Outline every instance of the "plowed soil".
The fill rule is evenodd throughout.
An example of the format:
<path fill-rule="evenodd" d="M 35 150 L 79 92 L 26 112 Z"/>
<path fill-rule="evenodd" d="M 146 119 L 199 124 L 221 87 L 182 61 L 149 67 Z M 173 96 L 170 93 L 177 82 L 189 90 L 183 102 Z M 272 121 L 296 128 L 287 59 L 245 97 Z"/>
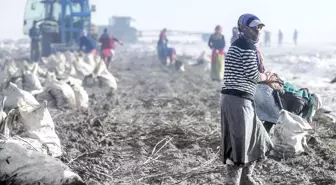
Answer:
<path fill-rule="evenodd" d="M 223 184 L 225 180 L 226 167 L 218 160 L 220 140 L 220 128 L 219 101 L 221 83 L 210 81 L 210 74 L 199 68 L 186 66 L 186 73 L 179 72 L 159 64 L 154 56 L 140 57 L 113 62 L 111 71 L 118 80 L 118 89 L 115 93 L 90 92 L 90 110 L 69 110 L 65 111 L 51 110 L 56 125 L 57 133 L 61 140 L 65 154 L 61 159 L 67 164 L 89 184 L 197 184 Z M 257 166 L 255 176 L 261 183 L 285 185 L 308 184 L 329 185 L 336 184 L 336 144 L 335 140 L 336 128 L 330 121 L 323 116 L 319 116 L 314 120 L 318 122 L 317 136 L 309 140 L 309 148 L 307 152 L 292 158 L 271 157 Z"/>

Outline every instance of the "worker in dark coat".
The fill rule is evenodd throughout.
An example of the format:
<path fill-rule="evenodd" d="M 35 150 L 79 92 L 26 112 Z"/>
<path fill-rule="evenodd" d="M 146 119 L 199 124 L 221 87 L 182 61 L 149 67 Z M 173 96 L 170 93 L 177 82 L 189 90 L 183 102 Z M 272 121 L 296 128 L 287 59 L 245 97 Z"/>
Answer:
<path fill-rule="evenodd" d="M 86 53 L 90 53 L 95 54 L 97 53 L 96 46 L 96 42 L 94 40 L 87 36 L 87 34 L 86 30 L 83 30 L 82 34 L 80 38 L 80 50 L 85 52 Z"/>
<path fill-rule="evenodd" d="M 37 26 L 37 21 L 34 21 L 33 24 L 32 28 L 29 31 L 29 36 L 31 40 L 31 60 L 34 61 L 39 61 L 41 56 L 41 49 L 40 45 L 41 37 L 40 29 Z"/>
<path fill-rule="evenodd" d="M 166 34 L 167 30 L 165 27 L 160 33 L 159 37 L 158 46 L 162 46 L 160 47 L 164 46 L 162 47 L 167 47 L 168 40 Z"/>
<path fill-rule="evenodd" d="M 157 45 L 157 50 L 159 58 L 160 59 L 162 63 L 166 65 L 167 63 L 167 58 L 169 54 L 168 53 L 168 40 L 166 35 L 167 29 L 165 28 L 160 32 L 159 39 Z"/>

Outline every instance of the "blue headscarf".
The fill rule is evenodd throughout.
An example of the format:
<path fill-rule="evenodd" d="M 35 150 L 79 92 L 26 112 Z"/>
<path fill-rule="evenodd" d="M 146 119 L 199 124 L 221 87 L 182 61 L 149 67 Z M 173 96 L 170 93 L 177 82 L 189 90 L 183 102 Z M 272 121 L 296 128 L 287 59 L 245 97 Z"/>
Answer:
<path fill-rule="evenodd" d="M 259 41 L 259 30 L 253 28 L 259 25 L 265 26 L 264 25 L 257 16 L 256 16 L 252 14 L 244 14 L 240 16 L 238 20 L 238 28 L 240 36 L 251 42 L 255 44 Z"/>

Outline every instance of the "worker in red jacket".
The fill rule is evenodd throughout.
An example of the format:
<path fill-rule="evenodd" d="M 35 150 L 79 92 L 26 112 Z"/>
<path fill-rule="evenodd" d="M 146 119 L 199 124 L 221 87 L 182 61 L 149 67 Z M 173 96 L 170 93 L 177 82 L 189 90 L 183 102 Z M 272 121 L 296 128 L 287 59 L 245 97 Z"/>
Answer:
<path fill-rule="evenodd" d="M 113 38 L 115 37 L 109 35 L 108 30 L 105 28 L 103 33 L 100 38 L 99 41 L 101 44 L 101 49 L 103 56 L 104 59 L 107 64 L 108 67 L 109 65 L 111 60 L 113 55 L 114 55 L 115 43 L 116 42 L 117 42 L 121 45 L 123 45 L 123 43 L 116 38 Z"/>

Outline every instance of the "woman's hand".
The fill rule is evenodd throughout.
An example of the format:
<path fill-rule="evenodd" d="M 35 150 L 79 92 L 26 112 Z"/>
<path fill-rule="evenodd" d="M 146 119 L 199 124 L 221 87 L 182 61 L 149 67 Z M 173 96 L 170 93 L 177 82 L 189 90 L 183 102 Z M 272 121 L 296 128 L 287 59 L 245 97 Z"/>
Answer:
<path fill-rule="evenodd" d="M 267 77 L 266 81 L 265 79 L 266 84 L 270 86 L 273 90 L 276 90 L 282 92 L 283 90 L 283 82 L 276 73 L 266 72 L 265 74 Z"/>

